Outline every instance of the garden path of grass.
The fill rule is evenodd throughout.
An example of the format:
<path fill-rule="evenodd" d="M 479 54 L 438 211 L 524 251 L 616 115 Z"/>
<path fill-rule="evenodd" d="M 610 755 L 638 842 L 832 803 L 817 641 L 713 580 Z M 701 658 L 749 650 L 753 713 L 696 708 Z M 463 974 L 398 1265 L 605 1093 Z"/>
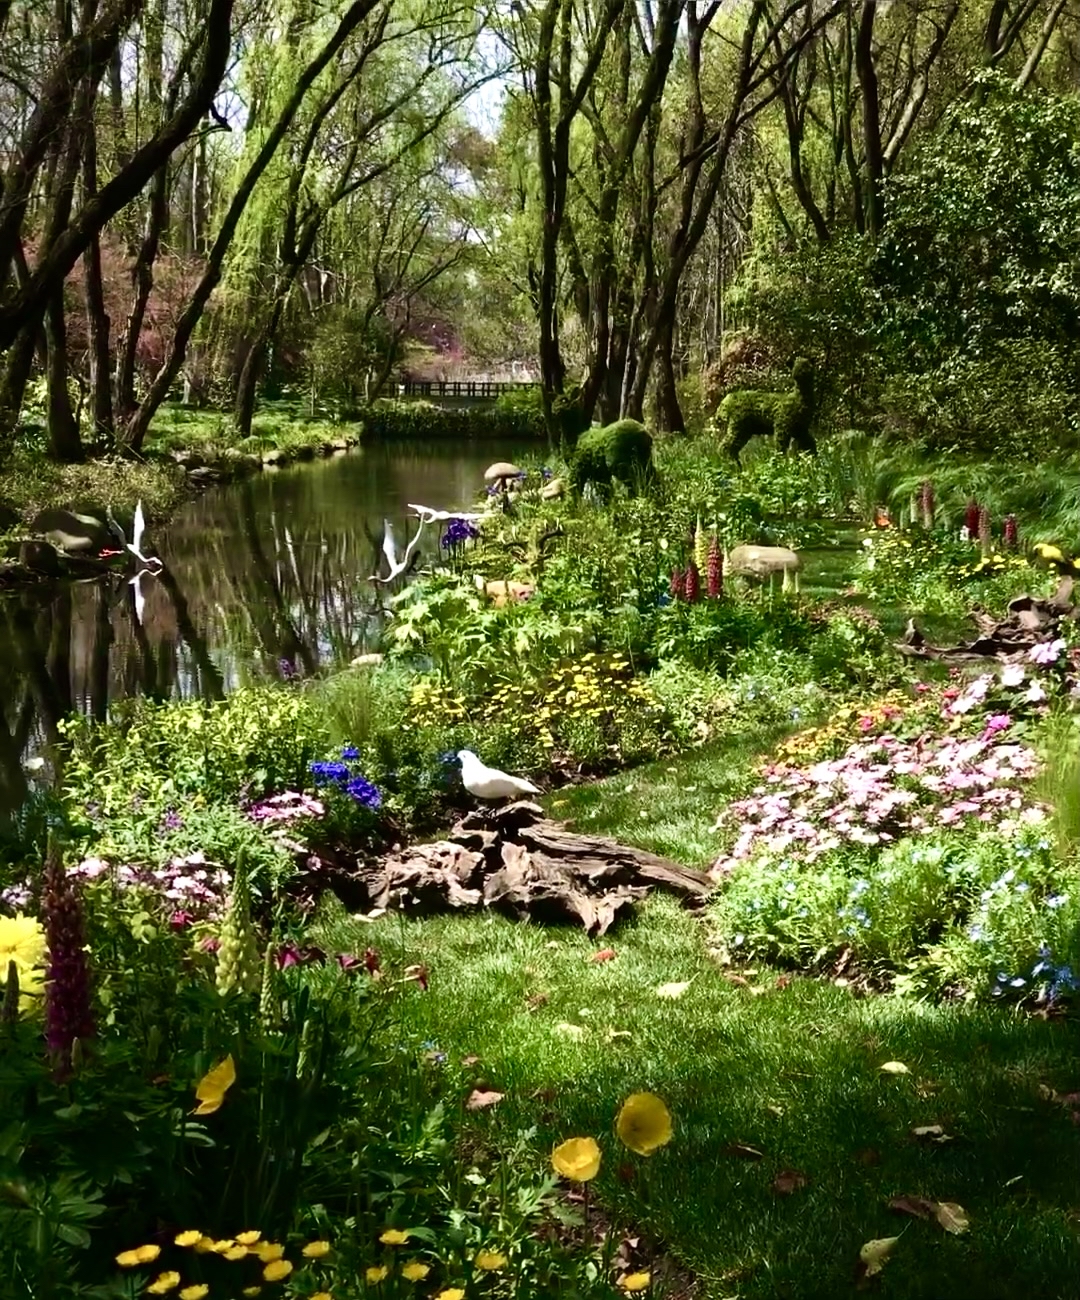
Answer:
<path fill-rule="evenodd" d="M 494 916 L 453 916 L 406 922 L 388 917 L 372 924 L 325 918 L 321 942 L 332 950 L 359 951 L 372 944 L 396 960 L 427 964 L 431 991 L 406 998 L 400 1011 L 402 1040 L 446 1052 L 446 1083 L 462 1096 L 481 1080 L 507 1095 L 496 1109 L 474 1118 L 495 1139 L 537 1124 L 541 1149 L 566 1136 L 594 1134 L 606 1151 L 597 1191 L 606 1204 L 659 1238 L 700 1278 L 706 1300 L 833 1297 L 854 1294 L 858 1248 L 869 1239 L 901 1235 L 881 1280 L 881 1293 L 911 1300 L 1007 1300 L 1032 1294 L 1043 1300 L 1079 1300 L 1080 1287 L 1080 1112 L 1042 1097 L 1041 1084 L 1063 1094 L 1080 1088 L 1080 1033 L 1075 1022 L 1043 1022 L 993 1007 L 918 1004 L 889 997 L 859 998 L 849 989 L 764 968 L 743 973 L 759 992 L 732 983 L 708 952 L 708 924 L 658 897 L 607 939 L 617 956 L 601 964 L 589 960 L 601 945 L 574 931 L 516 924 Z M 551 814 L 699 866 L 708 862 L 717 847 L 708 830 L 718 809 L 746 780 L 751 753 L 733 742 L 548 797 Z M 676 1139 L 625 1182 L 611 1125 L 623 1096 L 644 1088 L 664 1095 L 675 1115 Z M 972 1218 L 969 1234 L 950 1237 L 933 1223 L 898 1217 L 887 1206 L 901 1194 L 960 1203 Z M 792 1196 L 776 1196 L 770 1183 L 783 1168 L 797 1169 L 810 1181 Z M 928 1148 L 911 1136 L 912 1127 L 940 1123 L 956 1141 Z M 730 1143 L 751 1144 L 764 1154 L 759 1162 L 726 1153 Z M 660 984 L 688 981 L 689 987 L 677 1001 L 657 996 Z M 910 1075 L 883 1075 L 881 1063 L 904 1061 Z"/>

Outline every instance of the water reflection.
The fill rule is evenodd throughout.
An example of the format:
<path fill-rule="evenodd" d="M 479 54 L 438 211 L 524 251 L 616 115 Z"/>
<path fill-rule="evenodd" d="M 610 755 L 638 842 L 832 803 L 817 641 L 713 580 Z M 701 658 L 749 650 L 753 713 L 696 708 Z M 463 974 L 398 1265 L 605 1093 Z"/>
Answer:
<path fill-rule="evenodd" d="M 137 693 L 161 700 L 175 695 L 219 697 L 238 684 L 290 674 L 308 675 L 374 648 L 385 621 L 388 598 L 398 589 L 367 582 L 369 574 L 386 571 L 380 551 L 384 518 L 391 521 L 400 553 L 417 526 L 407 504 L 418 501 L 438 509 L 467 508 L 483 484 L 483 469 L 494 460 L 515 458 L 521 444 L 390 444 L 262 475 L 209 492 L 189 504 L 167 528 L 147 541 L 165 563 L 165 571 L 141 577 L 142 621 L 136 616 L 136 591 L 126 576 L 0 598 L 0 807 L 17 805 L 26 786 L 20 757 L 55 738 L 57 722 L 72 709 L 103 719 L 112 702 Z M 417 550 L 423 559 L 438 550 L 440 525 L 428 526 Z"/>

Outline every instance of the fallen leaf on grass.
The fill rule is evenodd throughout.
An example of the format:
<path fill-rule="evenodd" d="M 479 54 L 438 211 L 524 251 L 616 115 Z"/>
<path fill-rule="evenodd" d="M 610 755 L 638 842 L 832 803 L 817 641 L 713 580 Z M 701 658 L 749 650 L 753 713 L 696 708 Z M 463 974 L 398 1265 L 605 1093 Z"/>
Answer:
<path fill-rule="evenodd" d="M 489 1108 L 497 1104 L 503 1099 L 504 1094 L 494 1090 L 477 1088 L 471 1092 L 466 1102 L 466 1109 L 473 1111 Z"/>
<path fill-rule="evenodd" d="M 481 1058 L 475 1055 L 467 1055 L 462 1058 L 461 1063 L 462 1067 L 468 1067 L 477 1064 Z"/>
<path fill-rule="evenodd" d="M 612 948 L 605 948 L 591 955 L 589 960 L 594 963 L 601 963 L 609 961 L 616 957 L 616 951 Z"/>
<path fill-rule="evenodd" d="M 682 997 L 688 989 L 692 981 L 686 981 L 682 982 L 671 982 L 660 985 L 655 990 L 656 996 L 661 998 L 674 1000 Z"/>
<path fill-rule="evenodd" d="M 732 1143 L 724 1148 L 724 1154 L 753 1161 L 764 1159 L 764 1153 L 756 1148 L 747 1144 L 739 1143 Z"/>
<path fill-rule="evenodd" d="M 926 1198 L 911 1196 L 900 1196 L 892 1198 L 889 1202 L 889 1208 L 895 1212 L 927 1220 L 934 1217 L 937 1203 Z"/>
<path fill-rule="evenodd" d="M 946 1202 L 935 1203 L 934 1216 L 943 1230 L 953 1235 L 961 1235 L 967 1232 L 970 1224 L 967 1214 L 963 1207 L 956 1203 Z"/>
<path fill-rule="evenodd" d="M 899 1239 L 897 1236 L 883 1239 L 874 1239 L 865 1243 L 860 1250 L 859 1257 L 864 1276 L 871 1277 L 881 1272 Z"/>
<path fill-rule="evenodd" d="M 954 1141 L 954 1137 L 946 1132 L 941 1125 L 915 1126 L 911 1131 L 913 1136 L 921 1141 L 939 1145 Z"/>
<path fill-rule="evenodd" d="M 750 981 L 744 977 L 733 972 L 726 972 L 724 978 L 733 984 L 742 987 L 750 988 Z"/>
<path fill-rule="evenodd" d="M 632 1039 L 632 1031 L 609 1028 L 606 1033 L 606 1038 L 610 1041 L 625 1039 Z"/>
<path fill-rule="evenodd" d="M 587 1031 L 584 1027 L 566 1022 L 559 1022 L 555 1027 L 555 1032 L 572 1039 L 577 1040 L 583 1039 Z"/>
<path fill-rule="evenodd" d="M 905 1075 L 910 1074 L 910 1069 L 904 1063 L 897 1061 L 887 1061 L 879 1067 L 880 1072 L 892 1075 Z"/>
<path fill-rule="evenodd" d="M 547 1004 L 550 995 L 545 992 L 537 992 L 530 995 L 527 999 L 527 1009 L 531 1011 L 535 1011 Z"/>
<path fill-rule="evenodd" d="M 774 1179 L 771 1186 L 774 1193 L 778 1195 L 790 1195 L 806 1187 L 808 1183 L 808 1177 L 799 1171 L 791 1169 L 784 1169 L 779 1172 Z"/>

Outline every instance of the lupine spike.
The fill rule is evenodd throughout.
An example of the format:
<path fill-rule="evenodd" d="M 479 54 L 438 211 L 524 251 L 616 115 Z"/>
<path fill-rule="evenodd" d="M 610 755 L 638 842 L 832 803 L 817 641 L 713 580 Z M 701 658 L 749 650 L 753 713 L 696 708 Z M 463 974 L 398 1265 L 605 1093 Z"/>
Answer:
<path fill-rule="evenodd" d="M 220 935 L 220 944 L 217 954 L 216 983 L 218 992 L 223 997 L 235 992 L 255 993 L 260 990 L 262 970 L 254 928 L 251 921 L 249 893 L 246 868 L 242 861 L 238 861 Z"/>
<path fill-rule="evenodd" d="M 706 575 L 708 596 L 713 599 L 721 597 L 723 593 L 723 553 L 717 536 L 713 534 L 710 540 L 708 549 Z"/>
<path fill-rule="evenodd" d="M 676 566 L 671 572 L 669 586 L 670 595 L 673 601 L 677 601 L 683 598 L 684 590 L 684 582 L 681 570 Z"/>
<path fill-rule="evenodd" d="M 980 508 L 978 502 L 974 499 L 970 499 L 965 510 L 965 525 L 968 531 L 968 535 L 970 539 L 975 540 L 978 536 L 979 530 Z"/>
<path fill-rule="evenodd" d="M 694 542 L 694 561 L 699 574 L 706 572 L 708 562 L 709 546 L 709 539 L 701 524 L 699 516 L 697 523 Z"/>
<path fill-rule="evenodd" d="M 66 872 L 59 849 L 50 841 L 47 853 L 42 896 L 42 910 L 48 956 L 46 976 L 46 1041 L 55 1059 L 57 1076 L 64 1079 L 71 1074 L 76 1059 L 83 1056 L 82 1050 L 76 1053 L 76 1047 L 93 1038 L 95 1031 L 90 992 L 90 975 L 85 948 L 85 932 L 82 903 L 76 880 Z"/>
<path fill-rule="evenodd" d="M 929 531 L 933 528 L 935 509 L 935 496 L 932 482 L 928 479 L 922 483 L 920 500 L 923 528 Z"/>
<path fill-rule="evenodd" d="M 990 514 L 988 508 L 984 506 L 979 510 L 978 529 L 978 536 L 982 554 L 984 558 L 989 558 L 992 552 L 992 540 Z"/>
<path fill-rule="evenodd" d="M 685 581 L 685 597 L 688 603 L 696 603 L 700 594 L 700 576 L 696 565 L 692 560 L 686 570 Z"/>
<path fill-rule="evenodd" d="M 1003 527 L 1003 537 L 1004 543 L 1007 548 L 1015 550 L 1018 546 L 1018 527 L 1015 515 L 1011 514 L 1006 517 Z"/>

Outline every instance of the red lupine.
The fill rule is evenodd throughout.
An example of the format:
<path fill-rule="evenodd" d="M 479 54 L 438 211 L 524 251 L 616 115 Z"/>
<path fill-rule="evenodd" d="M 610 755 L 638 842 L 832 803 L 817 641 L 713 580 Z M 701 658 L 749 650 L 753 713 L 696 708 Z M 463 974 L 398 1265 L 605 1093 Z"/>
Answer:
<path fill-rule="evenodd" d="M 686 569 L 685 582 L 685 598 L 690 603 L 696 602 L 700 594 L 700 578 L 696 564 L 692 560 Z"/>
<path fill-rule="evenodd" d="M 671 572 L 669 588 L 672 600 L 676 601 L 682 598 L 684 593 L 684 584 L 683 575 L 679 567 L 674 567 Z"/>
<path fill-rule="evenodd" d="M 969 537 L 973 540 L 978 536 L 980 509 L 978 502 L 972 498 L 968 503 L 965 512 L 965 526 L 967 529 Z"/>
<path fill-rule="evenodd" d="M 707 593 L 710 598 L 719 598 L 723 592 L 723 554 L 717 537 L 714 535 L 710 541 L 708 553 L 707 574 Z"/>
<path fill-rule="evenodd" d="M 1018 527 L 1015 515 L 1011 514 L 1006 517 L 1003 527 L 1003 537 L 1005 546 L 1011 549 L 1016 549 L 1018 545 Z"/>
<path fill-rule="evenodd" d="M 90 992 L 90 975 L 85 949 L 84 917 L 78 879 L 67 873 L 59 853 L 50 847 L 43 880 L 42 910 L 48 955 L 45 1004 L 47 1044 L 54 1056 L 58 1078 L 66 1078 L 72 1073 L 75 1043 L 84 1043 L 93 1038 L 95 1031 Z"/>

